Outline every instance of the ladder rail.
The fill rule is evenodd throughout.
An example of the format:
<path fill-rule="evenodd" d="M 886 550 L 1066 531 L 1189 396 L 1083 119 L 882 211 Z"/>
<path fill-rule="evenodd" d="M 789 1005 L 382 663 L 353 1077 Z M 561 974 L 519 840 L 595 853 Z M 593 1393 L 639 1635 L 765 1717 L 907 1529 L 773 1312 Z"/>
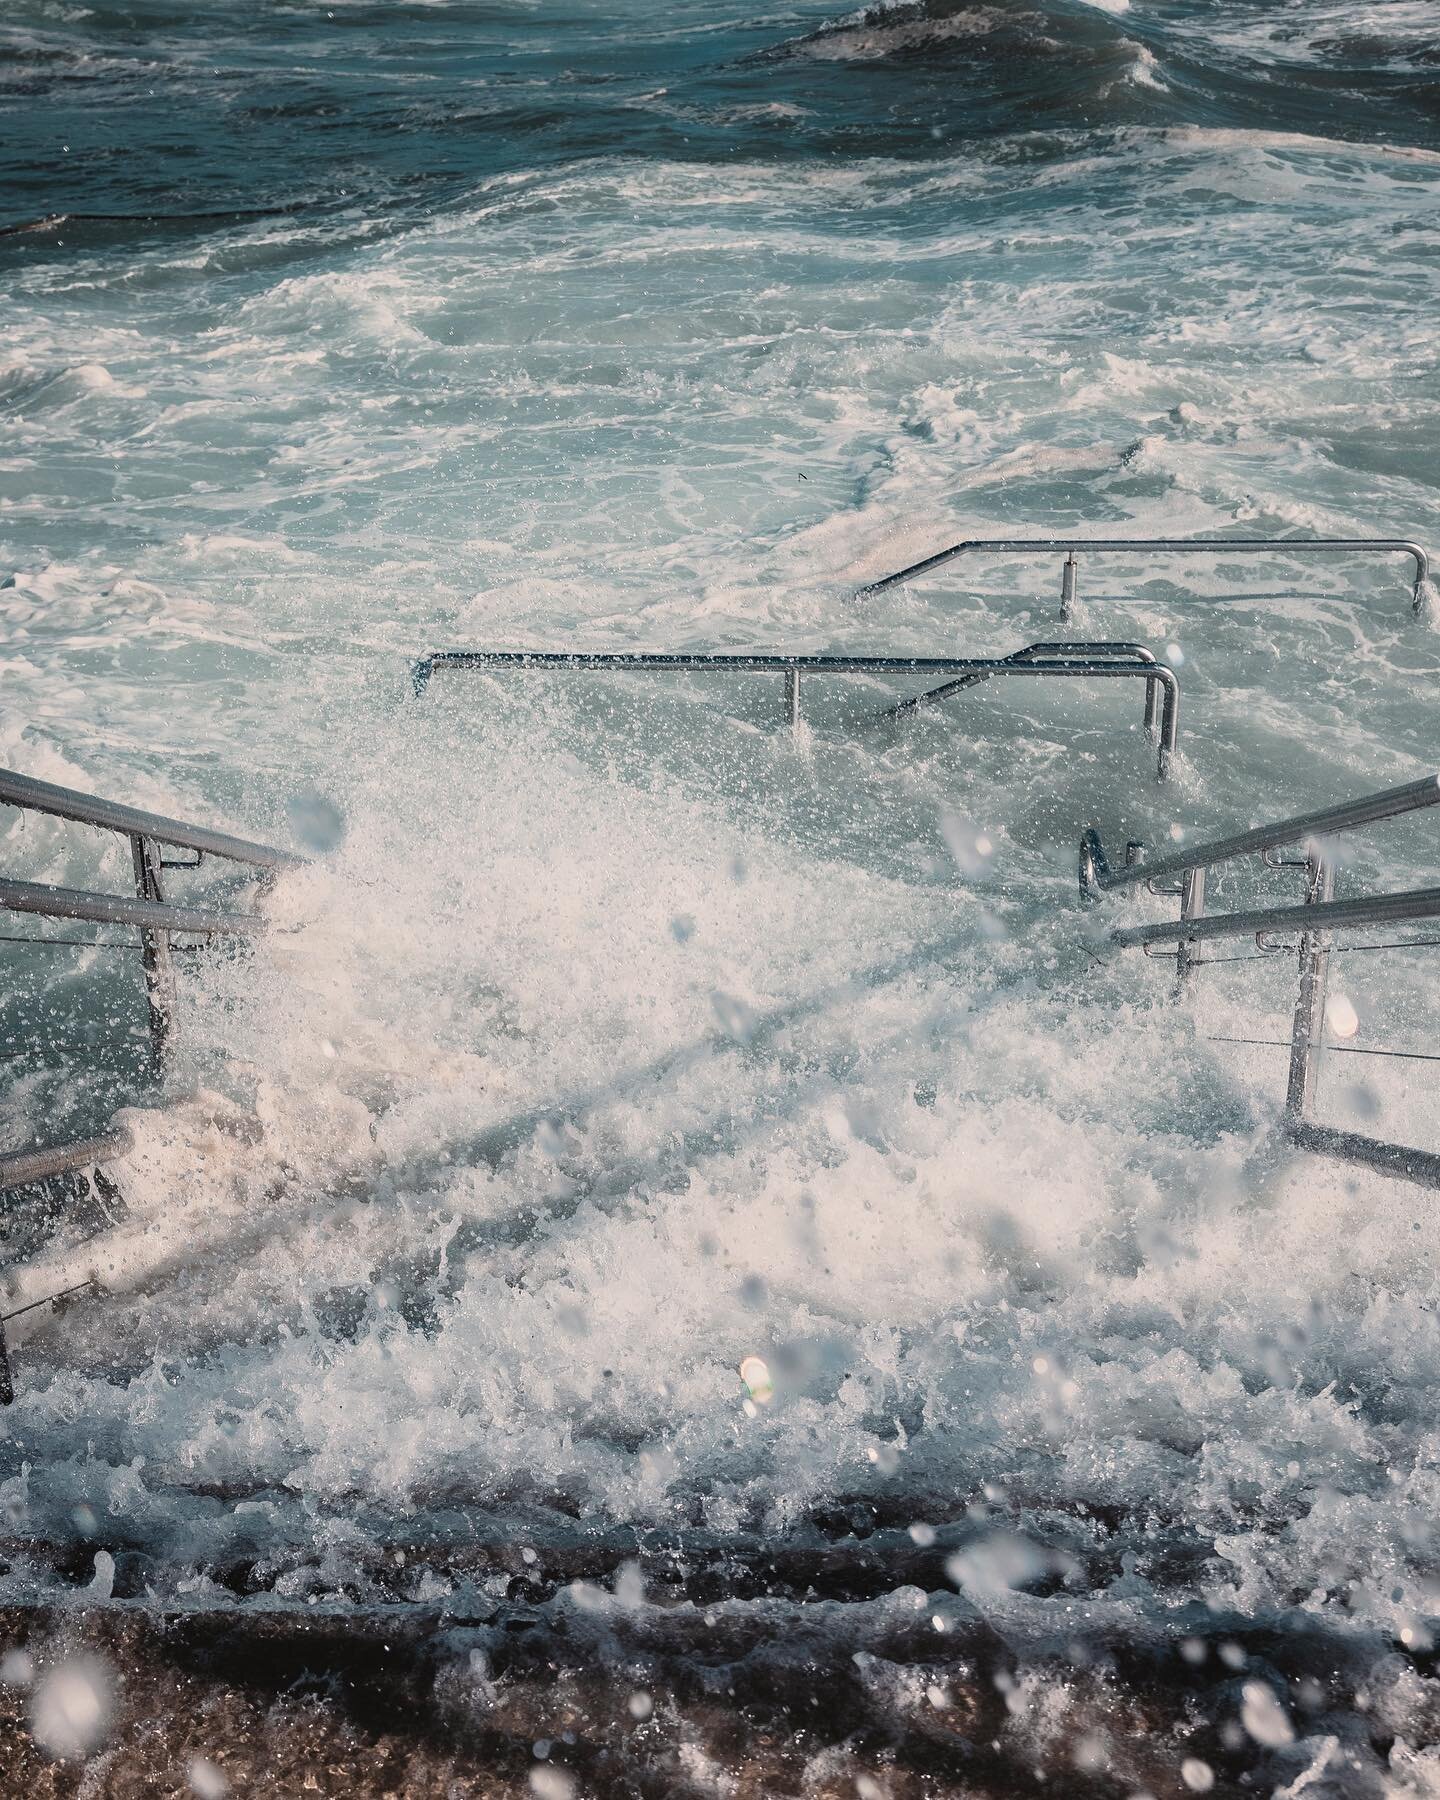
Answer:
<path fill-rule="evenodd" d="M 204 938 L 257 935 L 266 923 L 257 913 L 167 904 L 161 875 L 165 869 L 195 867 L 206 855 L 258 871 L 261 887 L 268 886 L 280 872 L 305 865 L 303 856 L 204 826 L 192 824 L 97 795 L 44 782 L 12 770 L 0 769 L 0 804 L 127 836 L 131 847 L 135 898 L 0 877 L 0 910 L 88 922 L 138 927 L 146 991 L 152 1065 L 157 1078 L 162 1075 L 174 1027 L 176 988 L 170 941 L 174 931 Z M 196 863 L 165 863 L 163 847 L 193 850 Z"/>
<path fill-rule="evenodd" d="M 411 689 L 415 697 L 424 697 L 436 672 L 447 670 L 667 673 L 673 672 L 774 673 L 785 677 L 785 719 L 793 728 L 800 724 L 800 682 L 803 676 L 918 675 L 929 681 L 946 676 L 945 690 L 997 678 L 1138 679 L 1145 683 L 1145 729 L 1154 734 L 1159 690 L 1156 779 L 1166 780 L 1178 747 L 1180 690 L 1176 673 L 1143 647 L 1108 642 L 1034 645 L 1005 658 L 906 656 L 843 654 L 519 651 L 454 650 L 431 653 L 411 664 Z M 939 696 L 937 689 L 919 697 L 919 702 Z"/>
<path fill-rule="evenodd" d="M 1041 538 L 996 538 L 963 540 L 854 590 L 857 600 L 872 597 L 960 558 L 973 555 L 1045 555 L 1063 552 L 1066 558 L 1060 616 L 1067 619 L 1076 597 L 1076 567 L 1080 554 L 1224 555 L 1229 554 L 1321 555 L 1402 554 L 1413 559 L 1412 611 L 1418 615 L 1423 608 L 1429 581 L 1430 561 L 1427 551 L 1416 541 L 1400 538 L 1267 539 L 1229 538 L 1205 539 L 1167 538 L 1088 538 L 1052 535 Z"/>
<path fill-rule="evenodd" d="M 1112 890 L 1143 883 L 1149 885 L 1230 860 L 1303 844 L 1309 840 L 1331 837 L 1370 824 L 1440 804 L 1440 774 L 1432 774 L 1415 781 L 1379 791 L 1174 852 L 1153 861 L 1095 871 L 1094 888 Z"/>
<path fill-rule="evenodd" d="M 305 859 L 298 854 L 251 841 L 209 827 L 199 826 L 92 794 L 41 781 L 12 770 L 0 769 L 0 804 L 40 813 L 186 850 L 272 871 L 301 866 Z"/>
<path fill-rule="evenodd" d="M 1086 899 L 1145 881 L 1152 891 L 1181 895 L 1181 916 L 1177 919 L 1111 929 L 1108 941 L 1119 950 L 1174 943 L 1177 996 L 1186 992 L 1194 972 L 1206 966 L 1195 946 L 1215 940 L 1253 937 L 1262 950 L 1279 948 L 1267 942 L 1275 934 L 1295 933 L 1298 988 L 1292 1019 L 1287 1087 L 1279 1127 L 1281 1137 L 1296 1148 L 1364 1166 L 1429 1187 L 1440 1188 L 1440 1155 L 1325 1125 L 1312 1117 L 1324 1036 L 1326 996 L 1333 931 L 1440 919 L 1440 886 L 1336 899 L 1332 896 L 1337 863 L 1329 842 L 1344 832 L 1440 804 L 1440 774 L 1239 833 L 1148 863 L 1133 856 L 1142 846 L 1128 845 L 1126 866 L 1112 868 L 1096 828 L 1086 829 L 1080 847 L 1080 885 Z M 1205 879 L 1211 867 L 1257 853 L 1268 867 L 1300 868 L 1305 872 L 1304 902 L 1207 914 Z M 1272 852 L 1303 843 L 1304 860 L 1276 863 Z M 1159 886 L 1179 875 L 1180 888 Z"/>

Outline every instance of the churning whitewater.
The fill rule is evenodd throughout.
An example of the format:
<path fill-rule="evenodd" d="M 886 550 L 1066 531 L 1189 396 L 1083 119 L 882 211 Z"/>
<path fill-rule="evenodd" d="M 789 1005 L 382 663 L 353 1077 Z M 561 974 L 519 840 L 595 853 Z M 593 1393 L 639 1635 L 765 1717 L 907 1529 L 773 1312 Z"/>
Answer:
<path fill-rule="evenodd" d="M 1103 925 L 1168 914 L 1160 899 L 1088 914 L 1074 897 L 1080 830 L 1162 846 L 1319 806 L 1434 771 L 1440 636 L 1411 607 L 1405 559 L 1087 562 L 1077 619 L 1057 625 L 1058 557 L 976 560 L 861 600 L 858 585 L 968 536 L 1440 536 L 1435 460 L 1440 54 L 1432 7 L 1409 0 L 1038 0 L 1036 5 L 515 5 L 13 0 L 1 25 L 0 763 L 28 774 L 299 847 L 313 860 L 274 889 L 263 943 L 185 960 L 177 1065 L 161 1098 L 143 1080 L 144 999 L 131 953 L 4 944 L 5 1148 L 131 1123 L 124 1223 L 87 1243 L 75 1219 L 5 1215 L 12 1284 L 27 1299 L 96 1270 L 106 1297 L 13 1323 L 18 1398 L 0 1422 L 6 1602 L 361 1616 L 408 1601 L 438 1622 L 435 1689 L 455 1717 L 499 1719 L 527 1629 L 553 1670 L 613 1666 L 652 1792 L 1031 1792 L 1230 1792 L 1440 1794 L 1434 1643 L 1440 1611 L 1440 1219 L 1424 1191 L 1333 1164 L 1261 1155 L 1283 1099 L 1293 958 L 1219 965 L 1178 1005 L 1164 965 L 1104 951 Z M 1130 684 L 992 683 L 898 725 L 877 720 L 904 680 L 813 681 L 792 735 L 776 679 L 443 673 L 416 699 L 409 665 L 441 648 L 995 655 L 1055 637 L 1139 640 L 1182 682 L 1180 761 L 1161 786 Z M 1440 984 L 1427 949 L 1338 961 L 1361 1046 L 1431 1050 Z M 1425 1062 L 1327 1058 L 1320 1116 L 1433 1149 L 1440 1132 Z M 38 815 L 5 814 L 6 875 L 124 892 L 129 849 Z M 803 1755 L 750 1777 L 695 1695 L 739 1708 L 781 1694 Z M 532 1693 L 516 1741 L 544 1741 L 540 1795 L 585 1791 L 582 1704 L 563 1732 Z M 1435 885 L 1425 824 L 1385 826 L 1358 846 L 1378 887 Z M 1205 1708 L 1145 1701 L 1201 1662 L 1214 1675 Z M 875 1722 L 927 1750 L 886 1764 Z M 172 893 L 233 893 L 207 866 Z"/>

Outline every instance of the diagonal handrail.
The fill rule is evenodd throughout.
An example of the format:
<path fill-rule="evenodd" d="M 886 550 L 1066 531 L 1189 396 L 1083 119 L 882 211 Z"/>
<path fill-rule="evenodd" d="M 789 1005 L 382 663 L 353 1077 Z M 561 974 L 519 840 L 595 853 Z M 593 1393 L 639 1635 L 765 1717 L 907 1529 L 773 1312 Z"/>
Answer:
<path fill-rule="evenodd" d="M 1112 929 L 1109 941 L 1122 948 L 1165 942 L 1191 942 L 1230 937 L 1246 937 L 1291 929 L 1310 934 L 1335 926 L 1364 926 L 1440 917 L 1440 887 L 1387 894 L 1247 910 Z"/>
<path fill-rule="evenodd" d="M 78 790 L 44 782 L 11 770 L 0 769 L 0 803 L 132 836 L 138 835 L 168 846 L 188 849 L 246 865 L 278 870 L 303 865 L 304 857 L 203 826 L 198 826 Z"/>
<path fill-rule="evenodd" d="M 1224 538 L 1211 539 L 1157 538 L 1086 538 L 1075 536 L 1049 536 L 1041 538 L 1002 538 L 963 540 L 855 590 L 855 598 L 868 598 L 964 556 L 976 554 L 1012 555 L 1065 553 L 1067 557 L 1061 617 L 1068 616 L 1068 606 L 1075 598 L 1075 563 L 1080 553 L 1118 554 L 1144 552 L 1169 555 L 1252 554 L 1406 554 L 1416 563 L 1411 605 L 1417 614 L 1422 610 L 1429 576 L 1429 558 L 1425 549 L 1414 541 L 1396 538 L 1272 539 Z"/>
<path fill-rule="evenodd" d="M 1158 892 L 1177 892 L 1159 884 L 1179 875 L 1180 918 L 1110 930 L 1109 943 L 1120 949 L 1175 944 L 1176 994 L 1184 993 L 1195 970 L 1206 965 L 1194 946 L 1217 939 L 1254 937 L 1263 951 L 1271 934 L 1295 933 L 1299 982 L 1291 1029 L 1289 1072 L 1280 1132 L 1296 1147 L 1364 1165 L 1423 1184 L 1440 1188 L 1440 1156 L 1321 1124 L 1312 1118 L 1326 1018 L 1326 990 L 1333 931 L 1346 927 L 1363 928 L 1440 918 L 1440 887 L 1334 899 L 1336 859 L 1330 840 L 1344 832 L 1440 804 L 1440 774 L 1238 833 L 1146 863 L 1135 855 L 1141 845 L 1127 845 L 1126 867 L 1111 871 L 1096 829 L 1085 831 L 1080 850 L 1081 892 L 1087 896 L 1144 882 Z M 1207 871 L 1219 864 L 1258 853 L 1271 866 L 1304 870 L 1306 899 L 1299 905 L 1252 907 L 1219 915 L 1205 913 Z M 1303 844 L 1304 860 L 1271 862 L 1271 852 Z"/>
<path fill-rule="evenodd" d="M 256 935 L 266 930 L 266 921 L 257 914 L 213 911 L 50 885 L 0 879 L 0 909 L 43 916 L 106 924 L 135 925 L 146 931 L 182 932 L 192 936 Z"/>
<path fill-rule="evenodd" d="M 1086 640 L 1082 641 L 1044 641 L 1027 646 L 1000 660 L 1007 664 L 1048 659 L 1059 661 L 1125 661 L 1157 665 L 1158 659 L 1148 647 L 1129 641 Z M 884 719 L 898 719 L 990 679 L 991 670 L 981 672 L 962 675 L 888 707 L 879 716 Z M 1148 684 L 1145 728 L 1151 732 L 1155 731 L 1159 680 Z"/>
<path fill-rule="evenodd" d="M 1412 782 L 1275 822 L 1169 854 L 1156 860 L 1116 867 L 1095 866 L 1090 881 L 1091 889 L 1108 890 L 1144 883 L 1148 885 L 1240 857 L 1298 845 L 1306 841 L 1331 836 L 1440 803 L 1440 774 L 1432 774 Z"/>
<path fill-rule="evenodd" d="M 134 1146 L 133 1134 L 127 1127 L 116 1127 L 103 1135 L 61 1146 L 0 1154 L 0 1193 L 18 1187 L 40 1182 L 66 1172 L 89 1168 L 128 1155 Z"/>
<path fill-rule="evenodd" d="M 0 909 L 83 921 L 137 926 L 140 930 L 153 1063 L 158 1074 L 163 1066 L 176 1003 L 170 937 L 175 930 L 206 938 L 222 935 L 253 935 L 266 928 L 258 914 L 172 906 L 164 901 L 163 870 L 196 865 L 164 863 L 163 846 L 192 850 L 197 862 L 207 855 L 262 871 L 261 882 L 267 885 L 279 871 L 304 865 L 304 857 L 211 828 L 182 821 L 93 794 L 44 782 L 12 770 L 0 769 L 0 804 L 122 834 L 130 840 L 135 882 L 135 899 L 0 878 Z"/>

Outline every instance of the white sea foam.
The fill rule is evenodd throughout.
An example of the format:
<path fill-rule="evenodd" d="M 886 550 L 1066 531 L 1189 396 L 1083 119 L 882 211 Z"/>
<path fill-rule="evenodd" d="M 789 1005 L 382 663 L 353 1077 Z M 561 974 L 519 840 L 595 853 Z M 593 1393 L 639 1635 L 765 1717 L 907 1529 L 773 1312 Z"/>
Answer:
<path fill-rule="evenodd" d="M 85 1542 L 85 1580 L 120 1582 L 136 1544 L 157 1595 L 206 1606 L 215 1567 L 244 1555 L 285 1602 L 372 1595 L 388 1543 L 439 1540 L 450 1507 L 522 1509 L 538 1556 L 583 1517 L 732 1534 L 790 1530 L 857 1494 L 934 1529 L 976 1507 L 1004 1514 L 947 1597 L 904 1587 L 824 1629 L 969 1604 L 1023 1642 L 1064 1636 L 1074 1606 L 1140 1635 L 1189 1602 L 1384 1634 L 1429 1629 L 1438 1224 L 1379 1177 L 1312 1164 L 1259 1181 L 1251 1164 L 1283 1095 L 1283 1053 L 1212 1039 L 1284 1035 L 1289 970 L 1217 965 L 1178 1011 L 1150 963 L 1095 965 L 1090 927 L 1071 906 L 1077 827 L 1158 843 L 1400 780 L 1433 766 L 1434 639 L 1412 622 L 1406 561 L 1082 562 L 1086 633 L 1180 647 L 1185 757 L 1172 789 L 1155 787 L 1136 695 L 993 683 L 891 735 L 869 717 L 904 684 L 807 684 L 808 738 L 780 730 L 778 682 L 437 676 L 424 703 L 406 700 L 409 659 L 438 646 L 1002 651 L 1057 634 L 1058 558 L 981 560 L 860 603 L 852 585 L 957 540 L 1047 531 L 1440 534 L 1426 446 L 1434 396 L 1433 159 L 1275 132 L 1139 131 L 1009 143 L 920 165 L 600 162 L 486 184 L 451 214 L 307 272 L 253 266 L 210 287 L 202 333 L 176 325 L 197 274 L 140 245 L 122 329 L 63 296 L 64 262 L 37 264 L 12 312 L 24 380 L 104 364 L 38 423 L 24 413 L 0 492 L 3 760 L 36 775 L 283 836 L 290 799 L 342 841 L 268 902 L 282 930 L 244 962 L 186 965 L 181 1101 L 135 1112 L 129 1222 L 94 1246 L 54 1245 L 17 1298 L 95 1266 L 116 1298 L 14 1321 L 24 1456 L 0 1490 L 19 1532 Z M 1408 1063 L 1356 1072 L 1333 1057 L 1323 1096 L 1331 1114 L 1433 1144 L 1433 1097 Z M 1364 1042 L 1423 1044 L 1436 978 L 1421 956 L 1344 977 Z M 38 881 L 125 884 L 124 851 L 35 817 L 6 829 L 7 868 Z M 134 971 L 94 954 L 51 997 L 138 1025 Z M 37 1071 L 16 1085 L 4 1120 L 16 1142 L 55 1117 L 63 1085 Z M 1397 888 L 1434 872 L 1425 838 L 1396 826 L 1383 875 Z M 1424 1766 L 1397 1747 L 1394 1781 L 1419 1783 Z"/>

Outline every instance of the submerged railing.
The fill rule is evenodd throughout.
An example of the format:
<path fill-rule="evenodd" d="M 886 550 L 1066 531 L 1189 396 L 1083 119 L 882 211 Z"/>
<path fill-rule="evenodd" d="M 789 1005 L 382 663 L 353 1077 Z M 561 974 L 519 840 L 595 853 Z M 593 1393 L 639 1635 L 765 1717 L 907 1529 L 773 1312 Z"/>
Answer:
<path fill-rule="evenodd" d="M 1412 610 L 1418 614 L 1423 608 L 1429 577 L 1429 558 L 1423 546 L 1405 539 L 1269 539 L 1091 538 L 1049 536 L 1042 538 L 964 540 L 855 590 L 857 599 L 873 596 L 963 557 L 979 555 L 1041 555 L 1064 552 L 1059 619 L 1069 621 L 1078 598 L 1078 571 L 1080 554 L 1139 554 L 1207 556 L 1232 554 L 1324 556 L 1402 554 L 1414 559 L 1415 575 L 1412 591 Z"/>
<path fill-rule="evenodd" d="M 135 886 L 133 897 L 0 878 L 0 910 L 44 917 L 137 927 L 143 962 L 152 1063 L 157 1075 L 162 1073 L 173 1030 L 176 997 L 171 935 L 203 939 L 253 936 L 267 927 L 260 914 L 168 904 L 161 879 L 166 871 L 197 868 L 206 856 L 255 869 L 268 884 L 280 871 L 303 864 L 298 855 L 100 797 L 0 769 L 0 803 L 121 834 L 130 840 Z M 113 1223 L 109 1203 L 124 1207 L 117 1187 L 102 1174 L 102 1166 L 132 1149 L 131 1133 L 120 1127 L 104 1134 L 77 1142 L 0 1155 L 0 1194 L 76 1174 L 99 1200 L 104 1214 Z M 0 1315 L 0 1403 L 8 1404 L 14 1396 L 4 1325 L 12 1313 Z M 193 851 L 194 861 L 166 862 L 165 847 Z M 18 1309 L 27 1312 L 65 1296 L 53 1296 Z M 71 942 L 64 939 L 37 939 L 46 944 Z M 82 939 L 74 947 L 91 947 Z"/>
<path fill-rule="evenodd" d="M 805 677 L 867 674 L 914 675 L 931 682 L 944 675 L 945 681 L 881 714 L 892 718 L 986 681 L 1008 677 L 1072 679 L 1140 679 L 1146 684 L 1145 730 L 1157 744 L 1157 779 L 1166 779 L 1178 743 L 1180 686 L 1174 672 L 1141 645 L 1108 642 L 1030 645 L 1006 658 L 908 657 L 866 655 L 715 654 L 618 652 L 602 653 L 461 650 L 434 653 L 412 664 L 412 693 L 423 697 L 435 675 L 450 669 L 494 673 L 529 671 L 663 673 L 770 673 L 783 675 L 785 719 L 794 728 L 801 723 L 801 682 Z"/>
<path fill-rule="evenodd" d="M 1152 892 L 1179 895 L 1180 919 L 1111 930 L 1110 941 L 1119 948 L 1140 948 L 1148 955 L 1155 944 L 1175 943 L 1176 993 L 1183 993 L 1203 959 L 1194 946 L 1220 938 L 1254 937 L 1261 952 L 1277 950 L 1269 941 L 1273 933 L 1297 933 L 1299 988 L 1292 1023 L 1289 1070 L 1282 1131 L 1298 1147 L 1367 1165 L 1429 1186 L 1440 1186 L 1440 1155 L 1320 1124 L 1311 1117 L 1323 1039 L 1329 964 L 1336 930 L 1440 918 L 1440 887 L 1341 899 L 1333 897 L 1337 860 L 1332 841 L 1346 832 L 1440 804 L 1440 774 L 1165 855 L 1148 864 L 1138 843 L 1127 844 L 1125 865 L 1112 869 L 1096 829 L 1086 829 L 1080 848 L 1080 886 L 1085 897 L 1143 884 Z M 1304 903 L 1206 914 L 1208 872 L 1224 863 L 1259 856 L 1266 867 L 1303 870 Z M 1302 860 L 1275 861 L 1275 851 L 1301 848 Z M 1415 947 L 1428 939 L 1364 949 Z"/>
<path fill-rule="evenodd" d="M 281 870 L 300 865 L 304 859 L 295 854 L 86 793 L 0 769 L 0 803 L 125 835 L 131 843 L 136 898 L 0 879 L 0 909 L 73 920 L 139 926 L 141 935 L 153 1059 L 162 1065 L 172 1026 L 174 1006 L 174 974 L 170 956 L 170 934 L 178 932 L 201 937 L 254 934 L 265 927 L 259 916 L 166 905 L 161 873 L 197 867 L 206 855 L 260 870 L 267 881 Z M 165 847 L 194 851 L 195 862 L 165 862 Z"/>

